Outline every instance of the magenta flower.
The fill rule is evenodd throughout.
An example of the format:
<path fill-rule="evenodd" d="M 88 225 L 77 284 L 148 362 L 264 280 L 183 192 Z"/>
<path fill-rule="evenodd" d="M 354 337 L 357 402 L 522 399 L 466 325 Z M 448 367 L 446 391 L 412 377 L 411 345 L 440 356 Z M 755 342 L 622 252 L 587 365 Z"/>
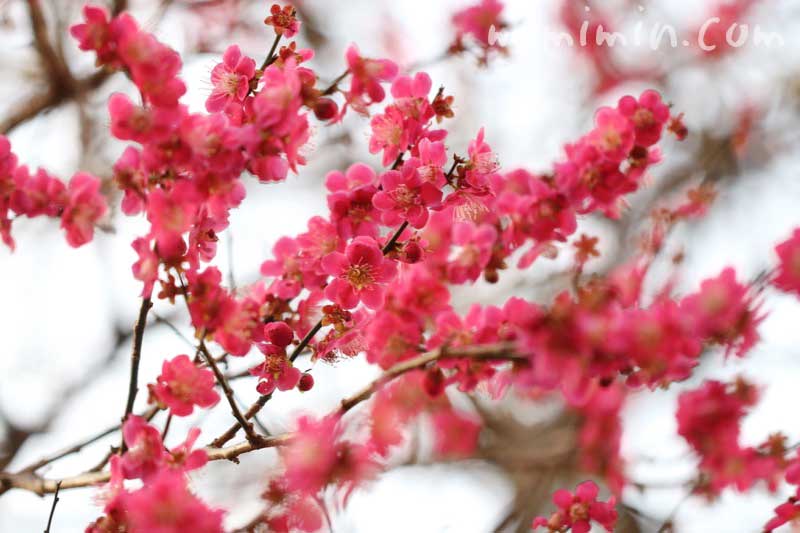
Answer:
<path fill-rule="evenodd" d="M 574 494 L 565 489 L 559 489 L 553 495 L 553 501 L 559 509 L 548 520 L 543 517 L 537 517 L 533 522 L 533 528 L 546 527 L 552 532 L 561 531 L 571 528 L 573 533 L 588 533 L 591 529 L 591 521 L 596 522 L 609 531 L 613 531 L 617 518 L 617 513 L 615 509 L 615 498 L 611 497 L 608 502 L 597 501 L 599 491 L 598 487 L 593 481 L 585 481 L 577 486 Z"/>
<path fill-rule="evenodd" d="M 596 126 L 589 136 L 590 143 L 599 149 L 606 158 L 616 162 L 620 162 L 627 158 L 634 145 L 635 133 L 632 122 L 618 110 L 604 106 L 598 110 L 595 119 Z"/>
<path fill-rule="evenodd" d="M 211 370 L 198 368 L 187 355 L 180 355 L 171 360 L 163 362 L 161 374 L 157 377 L 157 383 L 150 386 L 150 391 L 159 403 L 166 405 L 174 416 L 187 416 L 193 413 L 195 404 L 199 407 L 206 408 L 213 406 L 220 400 L 219 395 L 214 391 L 215 379 Z"/>
<path fill-rule="evenodd" d="M 661 138 L 664 127 L 670 119 L 670 111 L 668 106 L 663 102 L 660 94 L 653 90 L 647 90 L 641 94 L 638 100 L 630 95 L 622 97 L 618 104 L 618 110 L 634 124 L 636 145 L 646 147 L 656 144 Z"/>
<path fill-rule="evenodd" d="M 800 229 L 796 229 L 791 238 L 777 246 L 775 250 L 779 258 L 779 264 L 777 270 L 777 274 L 773 280 L 773 284 L 778 288 L 786 292 L 793 293 L 800 295 Z"/>
<path fill-rule="evenodd" d="M 224 531 L 222 523 L 223 511 L 210 509 L 188 489 L 185 475 L 164 470 L 158 473 L 151 482 L 134 492 L 123 496 L 122 501 L 130 521 L 130 531 L 171 533 L 181 531 L 190 531 L 194 533 L 220 533 Z"/>
<path fill-rule="evenodd" d="M 85 173 L 77 173 L 70 181 L 67 189 L 68 199 L 61 218 L 61 226 L 66 232 L 67 242 L 73 247 L 78 247 L 91 241 L 94 233 L 94 227 L 98 220 L 104 216 L 108 210 L 105 199 L 100 190 L 101 182 L 98 178 Z"/>
<path fill-rule="evenodd" d="M 412 227 L 421 228 L 426 224 L 429 214 L 428 208 L 440 204 L 442 197 L 442 191 L 431 183 L 423 182 L 419 174 L 412 165 L 406 164 L 401 171 L 391 170 L 384 173 L 381 177 L 382 189 L 374 195 L 372 201 L 374 206 L 381 211 L 381 219 L 384 225 L 395 226 L 406 220 Z"/>
<path fill-rule="evenodd" d="M 347 309 L 355 308 L 361 300 L 370 309 L 377 309 L 383 304 L 385 293 L 384 285 L 396 275 L 396 266 L 394 262 L 385 258 L 380 248 L 374 239 L 367 237 L 357 237 L 347 247 L 344 253 L 334 252 L 326 256 L 322 261 L 323 270 L 334 278 L 325 289 L 325 294 L 327 298 Z"/>
<path fill-rule="evenodd" d="M 243 102 L 250 89 L 250 82 L 255 75 L 256 64 L 254 60 L 248 56 L 242 55 L 241 51 L 237 45 L 231 45 L 226 50 L 223 56 L 223 62 L 216 65 L 211 73 L 211 81 L 213 85 L 213 89 L 205 104 L 206 108 L 209 112 L 218 112 L 226 108 L 230 104 Z"/>
<path fill-rule="evenodd" d="M 380 82 L 390 82 L 397 76 L 398 66 L 392 61 L 385 59 L 373 59 L 362 57 L 357 47 L 354 43 L 346 50 L 346 59 L 349 71 L 352 77 L 350 89 L 347 95 L 348 100 L 361 100 L 364 94 L 368 95 L 371 103 L 378 103 L 383 101 L 385 97 L 385 92 Z"/>

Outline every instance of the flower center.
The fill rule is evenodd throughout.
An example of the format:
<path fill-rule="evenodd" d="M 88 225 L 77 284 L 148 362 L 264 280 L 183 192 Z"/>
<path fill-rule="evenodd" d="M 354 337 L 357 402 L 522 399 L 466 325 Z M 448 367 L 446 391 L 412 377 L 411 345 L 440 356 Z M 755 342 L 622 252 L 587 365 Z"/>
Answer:
<path fill-rule="evenodd" d="M 401 185 L 394 190 L 391 194 L 392 197 L 396 203 L 404 207 L 409 207 L 414 205 L 416 196 L 406 185 Z"/>
<path fill-rule="evenodd" d="M 346 272 L 345 276 L 349 283 L 359 290 L 373 283 L 374 279 L 372 272 L 372 267 L 369 265 L 359 264 L 357 265 L 351 265 Z"/>
<path fill-rule="evenodd" d="M 573 522 L 580 521 L 584 521 L 588 520 L 589 516 L 588 508 L 586 504 L 578 502 L 571 505 L 570 510 L 569 508 L 570 517 Z"/>
<path fill-rule="evenodd" d="M 227 93 L 232 96 L 237 94 L 240 82 L 239 76 L 233 73 L 229 73 L 225 75 L 223 81 L 223 85 Z"/>
<path fill-rule="evenodd" d="M 643 108 L 639 108 L 634 114 L 633 121 L 638 128 L 646 127 L 651 125 L 655 122 L 653 114 L 649 109 Z"/>

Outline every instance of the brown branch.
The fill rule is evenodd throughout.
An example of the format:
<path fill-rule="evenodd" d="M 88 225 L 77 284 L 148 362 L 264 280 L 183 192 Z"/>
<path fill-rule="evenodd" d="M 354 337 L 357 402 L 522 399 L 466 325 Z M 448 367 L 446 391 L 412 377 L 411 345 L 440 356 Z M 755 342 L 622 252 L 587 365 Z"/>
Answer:
<path fill-rule="evenodd" d="M 277 59 L 277 55 L 275 55 L 278 45 L 281 39 L 281 34 L 276 34 L 276 36 L 269 51 L 261 65 L 259 70 L 263 71 Z"/>
<path fill-rule="evenodd" d="M 471 359 L 477 361 L 489 361 L 525 363 L 529 360 L 515 351 L 513 343 L 500 343 L 481 346 L 445 349 L 440 348 L 394 365 L 378 378 L 356 394 L 343 400 L 339 409 L 339 414 L 344 414 L 360 403 L 367 400 L 386 383 L 415 369 L 422 368 L 435 361 L 447 359 Z M 41 495 L 54 492 L 59 482 L 62 489 L 85 487 L 108 481 L 110 472 L 88 472 L 59 480 L 42 478 L 32 471 L 22 471 L 15 474 L 0 472 L 0 487 L 22 489 Z M 271 437 L 259 437 L 251 441 L 246 441 L 223 448 L 218 448 L 212 445 L 205 448 L 209 461 L 229 460 L 238 463 L 238 456 L 257 450 L 282 446 L 291 441 L 293 435 L 289 432 Z"/>
<path fill-rule="evenodd" d="M 131 356 L 131 368 L 128 395 L 124 415 L 121 420 L 123 424 L 132 413 L 136 396 L 138 392 L 138 374 L 144 333 L 146 325 L 147 313 L 153 305 L 149 297 L 144 297 L 142 301 L 134 331 L 133 344 Z M 124 451 L 126 448 L 123 440 L 121 449 Z"/>
<path fill-rule="evenodd" d="M 54 493 L 59 483 L 61 489 L 68 489 L 92 486 L 106 482 L 110 479 L 110 471 L 89 472 L 57 480 L 43 478 L 31 472 L 22 472 L 15 474 L 0 472 L 0 486 L 25 490 L 41 495 Z M 291 439 L 291 434 L 285 434 L 273 437 L 263 438 L 253 443 L 246 441 L 225 448 L 219 449 L 210 447 L 206 449 L 210 461 L 225 460 L 237 462 L 240 455 L 256 450 L 283 445 Z"/>
<path fill-rule="evenodd" d="M 49 33 L 46 20 L 39 0 L 28 0 L 28 13 L 31 27 L 34 39 L 34 46 L 46 70 L 50 76 L 51 87 L 56 88 L 71 88 L 75 86 L 75 81 L 64 60 L 58 53 L 50 41 Z"/>
<path fill-rule="evenodd" d="M 344 414 L 360 403 L 368 399 L 386 383 L 410 371 L 427 366 L 429 363 L 439 360 L 467 358 L 478 361 L 504 361 L 525 362 L 529 361 L 526 357 L 515 353 L 515 347 L 513 343 L 498 343 L 498 344 L 447 349 L 441 348 L 425 353 L 416 357 L 399 363 L 386 370 L 384 374 L 351 397 L 342 400 L 339 411 Z"/>
<path fill-rule="evenodd" d="M 499 343 L 488 345 L 446 349 L 440 348 L 411 359 L 397 364 L 385 371 L 382 375 L 356 394 L 343 400 L 338 412 L 343 414 L 359 404 L 367 400 L 386 383 L 410 371 L 424 367 L 436 360 L 464 358 L 479 361 L 488 361 L 525 363 L 529 360 L 523 355 L 516 353 L 513 343 Z M 108 481 L 110 475 L 109 471 L 99 472 L 89 472 L 60 480 L 46 479 L 28 471 L 23 471 L 15 474 L 0 472 L 0 487 L 22 489 L 41 495 L 54 492 L 60 481 L 62 489 L 66 489 L 89 486 Z M 223 448 L 212 445 L 205 448 L 210 461 L 227 460 L 238 462 L 238 456 L 257 450 L 285 445 L 293 438 L 292 432 L 279 435 L 270 437 L 259 437 L 251 441 L 245 441 Z M 253 416 L 249 409 L 245 416 Z"/>
<path fill-rule="evenodd" d="M 232 439 L 237 433 L 240 426 L 237 421 L 237 423 L 233 425 L 211 443 L 211 447 L 215 448 L 219 448 Z M 246 420 L 248 420 L 256 415 L 271 398 L 272 394 L 260 396 L 248 409 L 243 415 Z"/>
<path fill-rule="evenodd" d="M 332 95 L 338 89 L 338 85 L 350 74 L 350 70 L 347 69 L 335 79 L 331 82 L 329 86 L 323 90 L 322 89 L 321 95 L 326 96 Z"/>
<path fill-rule="evenodd" d="M 253 442 L 257 441 L 261 438 L 255 431 L 252 424 L 245 419 L 239 409 L 232 390 L 224 375 L 220 370 L 214 358 L 209 352 L 204 342 L 201 337 L 198 347 L 205 360 L 207 365 L 211 368 L 219 385 L 221 386 L 231 408 L 232 413 L 240 426 L 244 428 L 248 441 Z"/>

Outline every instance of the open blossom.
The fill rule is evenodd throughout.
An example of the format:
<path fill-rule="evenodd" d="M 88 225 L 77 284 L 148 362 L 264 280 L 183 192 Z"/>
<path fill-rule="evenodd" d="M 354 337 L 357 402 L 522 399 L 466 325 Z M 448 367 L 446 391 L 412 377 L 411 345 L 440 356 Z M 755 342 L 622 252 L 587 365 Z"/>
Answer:
<path fill-rule="evenodd" d="M 457 31 L 458 38 L 469 36 L 482 46 L 487 47 L 497 46 L 497 42 L 490 42 L 491 31 L 499 31 L 507 26 L 502 20 L 501 15 L 505 5 L 499 0 L 480 0 L 480 1 L 456 13 L 452 19 Z"/>
<path fill-rule="evenodd" d="M 284 464 L 283 480 L 289 490 L 298 492 L 303 495 L 314 496 L 329 484 L 335 484 L 346 489 L 348 495 L 356 485 L 371 475 L 374 468 L 368 448 L 341 439 L 342 430 L 337 416 L 328 416 L 318 420 L 304 416 L 298 420 L 295 436 L 288 445 L 279 450 Z"/>
<path fill-rule="evenodd" d="M 108 107 L 111 123 L 111 134 L 121 140 L 131 140 L 144 144 L 160 141 L 171 135 L 181 116 L 181 112 L 174 108 L 146 107 L 134 104 L 125 94 L 115 93 L 109 98 Z"/>
<path fill-rule="evenodd" d="M 370 153 L 376 153 L 383 151 L 382 165 L 387 166 L 398 157 L 397 156 L 409 146 L 410 136 L 406 128 L 403 113 L 394 106 L 386 107 L 385 113 L 374 116 L 371 121 L 372 134 L 370 138 L 369 147 Z"/>
<path fill-rule="evenodd" d="M 226 50 L 223 56 L 223 62 L 215 66 L 211 72 L 212 92 L 204 104 L 209 112 L 217 112 L 223 110 L 228 104 L 243 102 L 250 89 L 250 82 L 255 75 L 256 64 L 253 59 L 242 54 L 237 45 L 231 45 Z"/>
<path fill-rule="evenodd" d="M 218 393 L 214 391 L 215 379 L 212 370 L 198 368 L 187 355 L 179 355 L 171 360 L 163 362 L 161 373 L 158 377 L 155 385 L 151 385 L 150 391 L 158 402 L 168 407 L 174 416 L 187 416 L 192 414 L 195 405 L 202 408 L 207 408 L 217 404 L 220 398 Z"/>
<path fill-rule="evenodd" d="M 178 77 L 182 64 L 180 56 L 176 51 L 160 42 L 150 33 L 140 30 L 136 22 L 130 15 L 123 13 L 112 21 L 115 43 L 120 63 L 126 68 L 134 82 L 147 102 L 155 106 L 170 107 L 177 105 L 179 99 L 186 91 L 186 85 Z"/>
<path fill-rule="evenodd" d="M 706 381 L 700 388 L 682 393 L 679 398 L 677 416 L 679 433 L 700 457 L 700 470 L 703 476 L 702 481 L 694 490 L 714 497 L 730 485 L 741 491 L 749 489 L 757 481 L 765 481 L 772 492 L 777 488 L 782 472 L 786 469 L 785 448 L 785 436 L 772 436 L 758 447 L 742 446 L 739 442 L 741 421 L 758 399 L 758 390 L 742 378 L 737 378 L 735 382 L 728 384 L 715 381 Z M 787 481 L 796 481 L 791 467 L 787 472 Z"/>
<path fill-rule="evenodd" d="M 618 110 L 633 123 L 635 131 L 635 141 L 638 146 L 648 147 L 657 143 L 661 137 L 664 128 L 670 118 L 670 111 L 668 106 L 663 102 L 660 94 L 653 90 L 646 90 L 637 100 L 634 96 L 627 95 L 621 98 L 618 104 Z"/>
<path fill-rule="evenodd" d="M 123 504 L 128 516 L 131 533 L 179 533 L 189 531 L 197 533 L 220 533 L 224 531 L 222 522 L 224 513 L 220 510 L 213 510 L 189 491 L 185 477 L 180 474 L 165 470 L 160 472 L 148 483 L 138 490 L 123 497 Z"/>
<path fill-rule="evenodd" d="M 299 30 L 300 26 L 300 22 L 295 16 L 295 10 L 291 5 L 281 6 L 277 4 L 273 4 L 270 9 L 270 15 L 264 21 L 265 24 L 273 27 L 275 33 L 289 39 L 295 36 Z"/>
<path fill-rule="evenodd" d="M 736 356 L 743 356 L 760 338 L 756 327 L 764 319 L 758 312 L 758 304 L 755 303 L 748 287 L 739 283 L 734 269 L 728 267 L 718 277 L 706 280 L 702 283 L 699 292 L 685 297 L 680 304 L 683 311 L 691 317 L 700 336 L 725 346 L 728 352 L 735 351 Z"/>
<path fill-rule="evenodd" d="M 201 433 L 200 428 L 190 428 L 185 441 L 174 448 L 170 449 L 165 459 L 167 466 L 174 471 L 182 472 L 186 472 L 200 468 L 206 465 L 208 461 L 208 455 L 204 448 L 193 449 L 195 444 Z"/>
<path fill-rule="evenodd" d="M 300 371 L 291 363 L 283 350 L 276 350 L 270 345 L 265 346 L 259 346 L 265 354 L 265 362 L 250 369 L 250 374 L 259 378 L 259 382 L 256 388 L 259 393 L 263 395 L 268 395 L 273 393 L 276 389 L 280 391 L 285 391 L 294 389 L 298 384 L 302 376 Z"/>
<path fill-rule="evenodd" d="M 285 467 L 284 479 L 290 489 L 297 490 L 310 495 L 314 494 L 328 483 L 336 462 L 336 441 L 341 431 L 336 417 L 326 417 L 319 420 L 303 416 L 297 422 L 296 438 L 286 447 L 281 452 Z"/>
<path fill-rule="evenodd" d="M 585 481 L 577 486 L 574 494 L 565 489 L 560 489 L 555 492 L 552 499 L 558 509 L 550 518 L 538 517 L 533 521 L 533 530 L 542 527 L 554 533 L 565 531 L 571 528 L 572 533 L 589 533 L 592 521 L 602 525 L 607 531 L 613 531 L 617 520 L 617 513 L 615 509 L 616 500 L 613 496 L 606 502 L 598 501 L 599 488 L 593 481 Z"/>
<path fill-rule="evenodd" d="M 396 264 L 392 261 L 385 258 L 376 241 L 368 237 L 357 237 L 347 247 L 344 253 L 334 252 L 322 259 L 322 267 L 327 274 L 334 277 L 325 290 L 326 297 L 346 309 L 351 309 L 357 306 L 360 301 L 372 309 L 376 309 L 382 305 L 385 292 L 384 285 L 392 279 L 396 272 Z"/>
<path fill-rule="evenodd" d="M 778 288 L 786 292 L 793 293 L 800 295 L 800 229 L 796 229 L 792 235 L 791 238 L 779 244 L 775 249 L 779 258 L 779 262 L 776 274 L 773 279 L 773 284 Z"/>
<path fill-rule="evenodd" d="M 121 465 L 121 471 L 126 479 L 148 479 L 160 470 L 166 459 L 166 453 L 162 441 L 160 431 L 156 428 L 148 424 L 146 420 L 136 415 L 129 415 L 123 426 L 123 438 L 128 449 L 122 456 Z"/>
<path fill-rule="evenodd" d="M 74 247 L 78 247 L 91 241 L 94 233 L 94 227 L 98 220 L 104 216 L 108 210 L 105 200 L 100 191 L 101 182 L 98 178 L 85 173 L 78 173 L 71 179 L 67 188 L 68 199 L 61 216 L 61 227 L 66 230 L 67 242 Z"/>
<path fill-rule="evenodd" d="M 590 142 L 596 147 L 609 159 L 616 161 L 622 161 L 627 157 L 634 145 L 635 139 L 635 131 L 630 120 L 615 109 L 605 107 L 598 110 L 595 119 L 596 126 L 589 138 Z"/>
<path fill-rule="evenodd" d="M 428 209 L 439 204 L 442 197 L 442 191 L 432 183 L 424 182 L 414 167 L 407 162 L 400 171 L 390 169 L 381 176 L 382 189 L 373 196 L 373 205 L 381 211 L 381 218 L 384 225 L 394 226 L 406 220 L 412 227 L 421 228 L 427 223 L 429 213 Z"/>
<path fill-rule="evenodd" d="M 434 142 L 427 138 L 421 140 L 418 146 L 419 158 L 413 158 L 409 161 L 418 161 L 419 165 L 416 169 L 421 179 L 425 182 L 430 183 L 438 188 L 444 187 L 446 180 L 443 168 L 447 161 L 447 156 L 445 144 L 439 141 Z"/>
<path fill-rule="evenodd" d="M 392 61 L 385 59 L 372 59 L 361 56 L 357 47 L 354 43 L 347 49 L 346 58 L 349 71 L 352 77 L 350 88 L 347 94 L 349 100 L 362 99 L 364 95 L 369 96 L 369 103 L 381 103 L 385 97 L 385 91 L 381 84 L 383 82 L 390 82 L 397 76 L 398 66 Z"/>
<path fill-rule="evenodd" d="M 492 254 L 492 250 L 497 237 L 497 232 L 493 226 L 487 225 L 477 225 L 467 222 L 459 222 L 453 226 L 453 243 L 459 247 L 453 254 L 447 270 L 448 278 L 452 283 L 463 283 L 477 280 L 488 264 Z"/>
<path fill-rule="evenodd" d="M 467 179 L 474 187 L 483 187 L 486 183 L 487 177 L 499 169 L 499 165 L 496 154 L 492 150 L 490 146 L 484 141 L 485 132 L 482 127 L 478 133 L 476 139 L 469 142 L 468 151 L 469 158 L 467 162 Z"/>

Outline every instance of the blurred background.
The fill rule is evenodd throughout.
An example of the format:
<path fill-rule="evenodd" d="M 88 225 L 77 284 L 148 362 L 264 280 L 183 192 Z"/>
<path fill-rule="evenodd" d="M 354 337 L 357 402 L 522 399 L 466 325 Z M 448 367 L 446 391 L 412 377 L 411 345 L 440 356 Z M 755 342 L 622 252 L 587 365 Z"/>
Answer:
<path fill-rule="evenodd" d="M 737 267 L 741 279 L 755 279 L 775 262 L 772 247 L 800 223 L 800 4 L 795 0 L 748 1 L 670 0 L 647 1 L 507 0 L 505 17 L 511 26 L 498 36 L 510 53 L 481 67 L 475 57 L 440 58 L 454 37 L 450 16 L 469 3 L 463 0 L 351 0 L 340 2 L 306 0 L 295 4 L 303 24 L 299 42 L 317 52 L 312 64 L 325 84 L 344 70 L 344 50 L 354 41 L 366 56 L 392 58 L 406 69 L 420 65 L 457 100 L 447 146 L 460 154 L 482 126 L 504 170 L 546 171 L 561 157 L 563 144 L 588 130 L 597 106 L 615 104 L 620 95 L 656 88 L 683 113 L 691 134 L 685 142 L 666 141 L 664 159 L 618 221 L 589 216 L 578 231 L 600 236 L 601 257 L 588 263 L 589 271 L 606 272 L 635 254 L 653 208 L 677 199 L 701 182 L 714 186 L 718 195 L 706 218 L 674 227 L 647 284 L 655 290 L 671 278 L 680 294 L 728 265 Z M 114 214 L 92 244 L 71 250 L 53 221 L 23 219 L 14 223 L 17 251 L 0 250 L 0 470 L 12 471 L 119 422 L 127 388 L 131 331 L 138 309 L 141 286 L 131 277 L 132 240 L 146 231 L 145 220 Z M 489 428 L 477 460 L 448 464 L 426 464 L 426 429 L 419 426 L 382 477 L 354 493 L 347 505 L 331 510 L 335 532 L 483 532 L 514 529 L 537 513 L 548 513 L 551 489 L 583 479 L 574 469 L 574 423 L 554 405 L 531 402 L 512 394 L 498 403 L 481 398 L 478 407 Z M 722 353 L 707 354 L 693 379 L 664 391 L 635 394 L 626 406 L 623 450 L 633 487 L 625 490 L 620 531 L 735 532 L 758 532 L 787 492 L 725 493 L 713 504 L 687 494 L 695 462 L 686 444 L 677 436 L 674 414 L 677 394 L 709 377 L 726 378 L 743 373 L 764 387 L 762 401 L 744 423 L 744 440 L 753 445 L 779 429 L 797 443 L 800 429 L 794 414 L 800 398 L 800 303 L 768 288 L 762 296 L 769 315 L 760 328 L 762 342 L 743 360 L 724 359 Z M 50 39 L 75 80 L 91 80 L 71 88 L 37 54 L 26 0 L 0 0 L 0 127 L 23 162 L 67 178 L 78 168 L 106 178 L 125 144 L 109 138 L 106 100 L 114 92 L 134 93 L 124 75 L 95 77 L 92 54 L 81 54 L 66 29 L 80 17 L 81 0 L 42 0 Z M 323 176 L 359 160 L 379 167 L 379 159 L 367 152 L 368 122 L 352 113 L 342 124 L 318 128 L 306 150 L 310 163 L 282 184 L 266 185 L 247 180 L 247 200 L 232 214 L 230 227 L 221 238 L 217 265 L 239 288 L 255 281 L 277 238 L 304 232 L 309 216 L 326 213 Z M 211 89 L 209 73 L 232 42 L 260 63 L 274 37 L 262 22 L 271 3 L 264 0 L 129 0 L 128 7 L 144 27 L 182 54 L 188 93 L 182 102 L 200 112 Z M 275 460 L 274 450 L 244 455 L 241 465 L 215 462 L 193 476 L 195 490 L 211 504 L 230 508 L 225 524 L 235 530 L 261 510 L 260 496 Z M 361 359 L 314 367 L 317 385 L 310 393 L 282 393 L 261 412 L 258 420 L 273 433 L 286 431 L 300 412 L 325 413 L 378 374 Z M 544 302 L 569 284 L 571 257 L 567 252 L 523 271 L 508 269 L 497 283 L 454 293 L 457 305 L 500 303 L 513 294 Z M 140 383 L 153 382 L 164 359 L 192 351 L 190 321 L 181 307 L 157 302 L 145 334 Z M 52 499 L 11 490 L 0 497 L 0 532 L 42 531 Z M 101 513 L 93 488 L 63 491 L 53 531 L 80 531 Z M 120 438 L 113 434 L 50 466 L 44 475 L 55 478 L 91 469 Z M 747 23 L 749 34 L 740 47 L 721 46 L 713 52 L 699 50 L 700 28 L 717 15 L 716 29 Z M 628 45 L 580 46 L 580 27 L 601 22 L 628 37 Z M 203 429 L 202 443 L 230 424 L 228 410 L 221 407 L 190 421 Z M 245 406 L 256 398 L 255 382 L 246 378 L 236 385 L 238 400 Z M 175 419 L 171 445 L 184 438 L 187 421 Z M 675 29 L 675 47 L 667 30 L 656 48 L 649 39 L 667 27 Z M 145 409 L 146 393 L 139 394 L 136 411 Z M 106 193 L 117 195 L 110 181 Z"/>

